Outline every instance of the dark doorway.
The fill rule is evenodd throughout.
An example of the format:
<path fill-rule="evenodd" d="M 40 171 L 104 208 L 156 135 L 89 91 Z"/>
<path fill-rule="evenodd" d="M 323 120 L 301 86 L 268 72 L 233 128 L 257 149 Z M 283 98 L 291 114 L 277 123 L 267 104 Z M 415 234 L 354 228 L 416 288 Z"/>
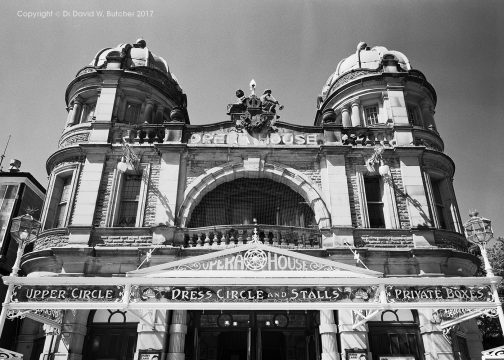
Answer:
<path fill-rule="evenodd" d="M 314 360 L 319 359 L 320 349 L 318 329 L 318 312 L 306 311 L 263 311 L 235 311 L 231 312 L 211 311 L 200 312 L 196 311 L 190 313 L 191 325 L 187 335 L 185 352 L 187 358 L 195 360 Z"/>
<path fill-rule="evenodd" d="M 137 335 L 137 323 L 105 324 L 94 323 L 88 327 L 88 333 L 86 337 L 86 342 L 83 353 L 83 360 L 132 360 L 136 349 Z"/>
<path fill-rule="evenodd" d="M 373 354 L 373 360 L 379 360 L 380 356 L 413 356 L 417 360 L 423 360 L 423 347 L 418 325 L 415 324 L 376 322 L 368 322 L 369 330 L 369 337 L 370 349 Z"/>
<path fill-rule="evenodd" d="M 227 332 L 221 333 L 218 337 L 218 342 L 219 346 L 218 353 L 218 359 L 223 360 L 247 360 L 247 344 L 248 344 L 246 331 L 237 331 L 235 332 Z"/>

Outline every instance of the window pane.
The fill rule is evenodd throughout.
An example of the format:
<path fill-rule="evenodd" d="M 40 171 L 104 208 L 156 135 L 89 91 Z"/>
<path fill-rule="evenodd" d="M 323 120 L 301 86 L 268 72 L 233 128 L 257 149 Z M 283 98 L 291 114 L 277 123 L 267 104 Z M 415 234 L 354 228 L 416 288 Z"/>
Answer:
<path fill-rule="evenodd" d="M 366 177 L 365 180 L 365 188 L 366 198 L 368 202 L 381 202 L 382 200 L 381 188 L 380 179 L 377 177 Z"/>
<path fill-rule="evenodd" d="M 140 105 L 138 104 L 133 104 L 129 103 L 126 108 L 126 112 L 125 119 L 126 123 L 135 124 L 137 123 L 139 118 L 140 112 Z"/>
<path fill-rule="evenodd" d="M 137 175 L 125 174 L 120 198 L 119 211 L 117 225 L 120 226 L 131 227 L 135 226 L 136 222 L 138 208 L 138 204 L 141 184 L 141 175 Z"/>
<path fill-rule="evenodd" d="M 383 204 L 376 204 L 368 203 L 368 207 L 369 221 L 370 227 L 375 228 L 385 228 L 385 225 L 383 211 Z"/>
<path fill-rule="evenodd" d="M 9 222 L 10 217 L 13 209 L 18 188 L 18 185 L 1 185 L 0 188 L 0 241 L 3 242 L 4 238 Z"/>
<path fill-rule="evenodd" d="M 70 194 L 71 177 L 67 177 L 63 179 L 63 184 L 59 198 L 59 201 L 57 205 L 54 227 L 58 228 L 65 226 L 65 218 L 67 206 Z"/>
<path fill-rule="evenodd" d="M 431 178 L 431 181 L 434 201 L 434 205 L 436 209 L 438 222 L 441 229 L 446 229 L 445 211 L 442 193 L 441 190 L 441 184 L 442 180 L 435 180 Z"/>
<path fill-rule="evenodd" d="M 367 106 L 369 107 L 365 107 L 365 112 L 366 120 L 367 124 L 374 124 L 378 123 L 378 110 L 377 106 Z"/>
<path fill-rule="evenodd" d="M 416 126 L 421 126 L 417 108 L 414 106 L 407 106 L 407 110 L 408 118 L 410 124 Z"/>
<path fill-rule="evenodd" d="M 367 206 L 369 218 L 369 226 L 373 228 L 385 228 L 384 213 L 384 205 L 382 200 L 383 194 L 382 194 L 380 178 L 378 177 L 365 177 L 364 181 Z"/>

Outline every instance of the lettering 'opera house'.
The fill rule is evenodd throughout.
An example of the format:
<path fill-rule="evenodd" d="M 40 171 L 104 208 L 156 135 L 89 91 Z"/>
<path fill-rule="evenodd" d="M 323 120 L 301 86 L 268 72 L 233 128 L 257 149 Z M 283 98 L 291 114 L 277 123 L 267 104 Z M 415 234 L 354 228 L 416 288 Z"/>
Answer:
<path fill-rule="evenodd" d="M 469 253 L 453 188 L 454 162 L 447 156 L 433 116 L 437 100 L 435 89 L 401 52 L 360 43 L 355 53 L 340 61 L 317 97 L 313 127 L 290 124 L 271 89 L 258 89 L 254 81 L 230 92 L 227 120 L 203 125 L 190 124 L 186 95 L 163 58 L 152 53 L 144 40 L 99 51 L 88 66 L 81 69 L 65 90 L 68 117 L 56 151 L 47 160 L 49 184 L 41 218 L 42 228 L 32 250 L 22 257 L 23 277 L 3 277 L 15 289 L 5 303 L 9 318 L 24 317 L 15 350 L 32 359 L 42 359 L 293 360 L 478 359 L 483 347 L 475 316 L 496 313 L 491 278 L 475 277 L 480 261 Z"/>

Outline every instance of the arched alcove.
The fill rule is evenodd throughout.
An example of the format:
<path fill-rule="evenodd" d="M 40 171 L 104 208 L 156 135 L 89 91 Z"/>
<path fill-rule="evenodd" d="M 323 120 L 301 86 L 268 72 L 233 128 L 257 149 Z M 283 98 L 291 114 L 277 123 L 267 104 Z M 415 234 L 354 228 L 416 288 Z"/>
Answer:
<path fill-rule="evenodd" d="M 325 228 L 330 228 L 331 225 L 329 212 L 319 192 L 318 188 L 310 179 L 300 172 L 294 169 L 278 163 L 261 163 L 256 166 L 247 166 L 240 162 L 231 162 L 221 166 L 209 169 L 197 178 L 188 186 L 184 194 L 184 199 L 178 213 L 179 223 L 181 227 L 188 227 L 191 220 L 191 216 L 195 208 L 202 200 L 204 196 L 222 184 L 243 178 L 252 179 L 268 179 L 274 182 L 282 184 L 301 196 L 305 204 L 310 207 L 313 212 L 316 224 L 320 229 Z"/>
<path fill-rule="evenodd" d="M 313 211 L 302 196 L 286 185 L 266 178 L 241 178 L 219 185 L 205 195 L 194 209 L 191 215 L 188 227 L 192 228 L 219 225 L 252 224 L 256 218 L 258 224 L 304 227 L 316 227 L 315 217 Z"/>

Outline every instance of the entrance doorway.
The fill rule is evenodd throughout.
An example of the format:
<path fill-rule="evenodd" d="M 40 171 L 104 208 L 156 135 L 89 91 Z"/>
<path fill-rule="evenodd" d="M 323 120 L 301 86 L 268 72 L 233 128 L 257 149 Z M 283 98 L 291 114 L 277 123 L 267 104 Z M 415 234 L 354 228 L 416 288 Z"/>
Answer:
<path fill-rule="evenodd" d="M 137 323 L 124 323 L 119 325 L 103 324 L 93 324 L 88 331 L 86 345 L 83 352 L 83 360 L 132 360 L 136 349 L 137 335 Z"/>
<path fill-rule="evenodd" d="M 190 312 L 190 320 L 188 337 L 186 343 L 186 357 L 197 360 L 315 360 L 319 358 L 320 348 L 318 330 L 318 311 L 263 312 L 249 311 L 222 312 L 218 311 L 210 311 L 198 312 Z"/>

